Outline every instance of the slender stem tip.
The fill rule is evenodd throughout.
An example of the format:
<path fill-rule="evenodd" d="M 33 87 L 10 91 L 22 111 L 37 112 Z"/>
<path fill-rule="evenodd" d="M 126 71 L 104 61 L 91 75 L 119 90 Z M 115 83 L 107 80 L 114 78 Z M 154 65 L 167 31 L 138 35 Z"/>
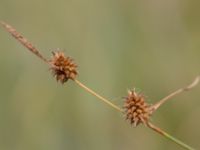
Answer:
<path fill-rule="evenodd" d="M 200 76 L 197 76 L 192 83 L 185 88 L 185 90 L 189 90 L 194 87 L 198 84 L 200 80 Z"/>

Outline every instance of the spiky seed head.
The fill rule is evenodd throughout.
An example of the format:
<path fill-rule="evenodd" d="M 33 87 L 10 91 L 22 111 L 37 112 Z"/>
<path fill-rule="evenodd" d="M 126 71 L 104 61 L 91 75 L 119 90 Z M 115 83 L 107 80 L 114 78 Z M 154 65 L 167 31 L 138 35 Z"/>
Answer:
<path fill-rule="evenodd" d="M 68 57 L 65 56 L 63 52 L 58 51 L 56 52 L 52 52 L 53 54 L 53 56 L 51 60 L 50 59 L 51 68 L 50 68 L 52 71 L 54 76 L 56 77 L 57 81 L 61 81 L 59 82 L 64 83 L 70 79 L 74 80 L 78 74 L 77 70 L 77 66 L 74 62 L 72 58 Z"/>
<path fill-rule="evenodd" d="M 128 90 L 128 95 L 129 96 L 125 97 L 124 107 L 125 111 L 126 119 L 130 121 L 130 123 L 134 125 L 134 127 L 135 127 L 140 124 L 144 124 L 146 125 L 152 113 L 150 105 L 145 102 L 145 98 L 142 94 L 134 92 L 136 91 L 134 90 L 130 90 L 129 92 Z"/>

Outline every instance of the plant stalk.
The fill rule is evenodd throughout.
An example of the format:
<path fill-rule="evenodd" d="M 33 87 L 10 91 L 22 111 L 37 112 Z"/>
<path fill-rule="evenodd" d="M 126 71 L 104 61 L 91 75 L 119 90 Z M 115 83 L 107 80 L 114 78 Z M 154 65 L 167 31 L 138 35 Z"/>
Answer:
<path fill-rule="evenodd" d="M 85 90 L 93 95 L 98 98 L 102 101 L 109 105 L 110 106 L 118 111 L 123 112 L 123 110 L 119 107 L 114 104 L 105 98 L 95 92 L 89 88 L 79 81 L 79 80 L 76 79 L 74 80 L 75 82 L 76 83 Z"/>
<path fill-rule="evenodd" d="M 152 104 L 152 109 L 153 111 L 157 110 L 160 106 L 170 99 L 176 96 L 177 95 L 182 93 L 183 92 L 188 91 L 195 87 L 199 82 L 200 80 L 200 76 L 197 76 L 192 83 L 185 87 L 179 89 L 165 97 L 153 105 Z"/>
<path fill-rule="evenodd" d="M 173 142 L 177 144 L 183 148 L 187 150 L 195 150 L 195 149 L 191 147 L 179 140 L 165 132 L 161 129 L 157 127 L 149 122 L 148 121 L 147 126 L 158 133 L 167 138 Z"/>

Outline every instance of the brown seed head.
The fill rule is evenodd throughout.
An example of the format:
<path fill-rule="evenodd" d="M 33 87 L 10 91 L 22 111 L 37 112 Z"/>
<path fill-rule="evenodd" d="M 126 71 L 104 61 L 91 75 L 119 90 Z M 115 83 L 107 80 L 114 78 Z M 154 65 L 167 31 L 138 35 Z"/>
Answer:
<path fill-rule="evenodd" d="M 150 105 L 145 102 L 144 100 L 144 96 L 141 94 L 136 93 L 135 90 L 130 90 L 132 91 L 128 91 L 128 95 L 125 99 L 124 107 L 125 109 L 126 119 L 130 121 L 130 123 L 134 125 L 135 127 L 141 123 L 145 124 L 146 125 L 152 113 L 151 108 L 150 110 Z"/>
<path fill-rule="evenodd" d="M 68 57 L 65 56 L 63 52 L 59 52 L 60 51 L 56 52 L 52 52 L 53 54 L 53 56 L 51 60 L 50 59 L 50 64 L 52 65 L 51 69 L 53 73 L 54 76 L 56 77 L 57 81 L 61 81 L 59 82 L 64 83 L 70 79 L 74 80 L 76 77 L 78 73 L 77 70 L 77 65 L 74 63 L 72 58 Z"/>

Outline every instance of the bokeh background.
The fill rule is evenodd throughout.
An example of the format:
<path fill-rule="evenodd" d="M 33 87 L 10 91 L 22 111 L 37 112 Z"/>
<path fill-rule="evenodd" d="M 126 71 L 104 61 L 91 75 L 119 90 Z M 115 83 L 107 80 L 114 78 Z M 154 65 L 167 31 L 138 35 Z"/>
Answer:
<path fill-rule="evenodd" d="M 146 95 L 148 103 L 154 103 L 171 92 L 191 82 L 196 75 L 200 74 L 200 1 L 180 0 L 152 0 L 148 1 L 142 0 L 62 0 L 55 1 L 42 0 L 0 0 L 0 19 L 12 25 L 33 43 L 47 58 L 51 58 L 51 52 L 58 48 L 62 50 L 68 55 L 73 57 L 79 66 L 79 74 L 78 79 L 119 106 L 123 104 L 122 97 L 127 95 L 127 89 L 135 88 Z M 0 27 L 0 47 L 1 51 L 0 58 L 0 149 L 5 150 L 103 150 L 167 150 L 172 149 L 177 150 L 182 149 L 174 143 L 143 126 L 134 128 L 125 120 L 123 115 L 103 103 L 93 96 L 86 92 L 71 81 L 63 85 L 56 82 L 51 75 L 47 66 L 9 35 L 4 29 Z M 189 92 L 183 93 L 162 106 L 152 117 L 152 122 L 174 136 L 197 149 L 200 149 L 200 118 L 200 86 Z"/>

